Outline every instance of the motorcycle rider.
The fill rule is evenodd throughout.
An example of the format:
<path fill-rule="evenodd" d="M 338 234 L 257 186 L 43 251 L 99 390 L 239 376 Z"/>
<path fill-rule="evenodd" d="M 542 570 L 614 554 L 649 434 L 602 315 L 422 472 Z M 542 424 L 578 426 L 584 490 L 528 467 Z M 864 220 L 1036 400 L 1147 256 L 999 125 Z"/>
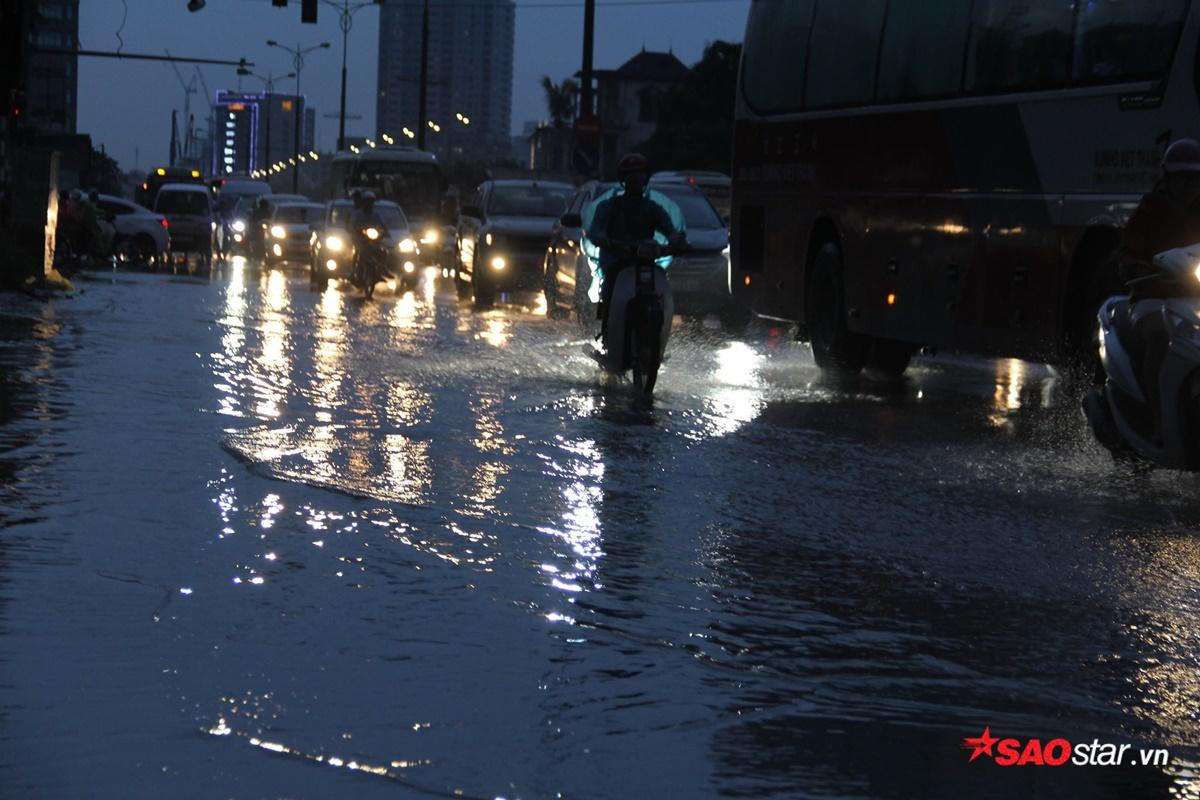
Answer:
<path fill-rule="evenodd" d="M 606 332 L 611 297 L 618 272 L 629 264 L 631 250 L 639 243 L 654 239 L 656 233 L 665 236 L 672 245 L 681 244 L 684 234 L 675 224 L 666 208 L 647 194 L 647 190 L 651 171 L 648 160 L 641 153 L 631 152 L 623 157 L 618 164 L 618 175 L 623 191 L 605 198 L 597 204 L 591 223 L 585 233 L 587 237 L 599 250 L 599 266 L 601 273 L 601 300 L 598 310 L 598 317 L 601 321 L 601 340 Z"/>
<path fill-rule="evenodd" d="M 351 214 L 349 229 L 356 246 L 355 250 L 354 273 L 356 280 L 362 280 L 361 261 L 369 241 L 363 231 L 367 228 L 373 227 L 380 231 L 381 235 L 386 231 L 386 227 L 375 210 L 376 197 L 373 191 L 368 190 L 361 193 L 356 199 L 356 205 Z"/>
<path fill-rule="evenodd" d="M 271 216 L 270 203 L 264 198 L 259 198 L 251 215 L 251 222 L 250 231 L 253 237 L 252 246 L 254 256 L 261 258 L 265 256 L 266 236 L 265 226 L 269 223 Z"/>
<path fill-rule="evenodd" d="M 1119 271 L 1121 279 L 1126 283 L 1152 273 L 1151 260 L 1160 252 L 1200 242 L 1200 143 L 1192 139 L 1181 139 L 1174 142 L 1166 149 L 1161 162 L 1161 177 L 1152 189 L 1144 196 L 1124 227 L 1119 252 Z"/>
<path fill-rule="evenodd" d="M 1136 301 L 1143 292 L 1153 293 L 1153 286 L 1143 290 L 1138 280 L 1156 274 L 1151 262 L 1154 256 L 1162 252 L 1200 242 L 1200 143 L 1191 139 L 1179 139 L 1165 150 L 1161 163 L 1161 176 L 1154 186 L 1142 199 L 1123 229 L 1118 257 L 1118 273 L 1122 282 L 1129 285 L 1130 298 Z M 1138 379 L 1150 408 L 1157 408 L 1160 401 L 1158 374 L 1166 354 L 1167 334 L 1160 316 L 1148 315 L 1141 318 L 1125 343 L 1137 371 Z M 1156 414 L 1151 439 L 1158 439 L 1160 435 L 1159 421 Z M 1103 402 L 1098 395 L 1088 401 L 1095 407 Z M 1104 382 L 1103 370 L 1097 370 L 1097 384 Z"/>

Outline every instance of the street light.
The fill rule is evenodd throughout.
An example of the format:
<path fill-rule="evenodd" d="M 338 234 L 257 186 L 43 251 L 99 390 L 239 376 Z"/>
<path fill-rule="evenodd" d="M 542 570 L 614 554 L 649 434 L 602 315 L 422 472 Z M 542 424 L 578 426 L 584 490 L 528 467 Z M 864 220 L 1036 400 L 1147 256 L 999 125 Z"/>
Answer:
<path fill-rule="evenodd" d="M 271 96 L 274 91 L 274 77 L 269 71 L 266 77 L 243 68 L 238 70 L 239 79 L 243 75 L 255 78 L 264 82 L 264 93 L 266 108 L 266 117 L 264 125 L 264 135 L 263 162 L 269 161 L 271 154 L 270 123 L 271 119 Z M 289 73 L 281 78 L 291 78 L 296 77 L 296 73 Z"/>
<path fill-rule="evenodd" d="M 300 130 L 302 122 L 300 115 L 300 78 L 307 54 L 319 49 L 327 49 L 331 47 L 329 41 L 305 48 L 301 48 L 299 44 L 294 48 L 290 48 L 273 40 L 268 40 L 267 45 L 285 50 L 293 56 L 293 63 L 296 79 L 296 88 L 294 106 L 295 121 L 294 126 L 294 145 L 293 164 L 300 151 Z M 299 170 L 297 168 L 293 173 L 293 193 L 298 193 Z"/>
<path fill-rule="evenodd" d="M 343 0 L 340 4 L 335 0 L 321 0 L 325 4 L 336 10 L 339 15 L 339 22 L 343 35 L 343 58 L 342 62 L 338 144 L 337 149 L 341 151 L 346 149 L 345 136 L 346 106 L 348 36 L 352 26 L 353 15 L 364 8 L 371 5 L 382 5 L 382 0 L 366 0 L 352 4 L 349 0 Z"/>

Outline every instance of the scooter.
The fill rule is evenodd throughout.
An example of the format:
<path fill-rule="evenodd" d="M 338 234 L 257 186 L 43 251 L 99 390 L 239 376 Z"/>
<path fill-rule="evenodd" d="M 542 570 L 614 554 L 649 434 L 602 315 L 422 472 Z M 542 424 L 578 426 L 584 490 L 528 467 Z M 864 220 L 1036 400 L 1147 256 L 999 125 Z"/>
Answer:
<path fill-rule="evenodd" d="M 1200 471 L 1200 244 L 1163 252 L 1153 258 L 1151 275 L 1129 282 L 1130 295 L 1112 296 L 1101 306 L 1098 316 L 1098 340 L 1102 374 L 1098 374 L 1098 384 L 1083 400 L 1084 413 L 1097 439 L 1116 456 L 1174 469 Z"/>
<path fill-rule="evenodd" d="M 607 319 L 601 338 L 603 350 L 592 353 L 601 367 L 611 374 L 622 375 L 631 370 L 635 389 L 646 396 L 652 395 L 670 335 L 673 316 L 673 299 L 667 271 L 657 263 L 665 255 L 674 255 L 686 249 L 686 245 L 681 244 L 665 248 L 653 240 L 635 245 L 614 245 L 626 249 L 630 263 L 617 272 L 608 302 Z"/>
<path fill-rule="evenodd" d="M 354 284 L 361 290 L 369 301 L 372 297 L 376 284 L 388 276 L 386 268 L 387 258 L 393 247 L 391 240 L 380 228 L 368 226 L 361 229 L 362 236 L 356 255 L 356 263 L 354 271 Z"/>

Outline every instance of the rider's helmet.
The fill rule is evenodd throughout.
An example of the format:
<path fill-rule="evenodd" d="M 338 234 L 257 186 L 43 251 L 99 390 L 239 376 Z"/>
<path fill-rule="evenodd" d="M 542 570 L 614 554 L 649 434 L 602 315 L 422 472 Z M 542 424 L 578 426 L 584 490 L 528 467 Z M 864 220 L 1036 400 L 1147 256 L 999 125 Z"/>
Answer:
<path fill-rule="evenodd" d="M 256 205 L 258 209 L 262 210 L 266 210 L 269 206 L 269 202 L 264 198 L 260 197 L 257 201 Z"/>
<path fill-rule="evenodd" d="M 361 199 L 362 207 L 367 210 L 372 209 L 377 197 L 374 192 L 369 190 L 361 193 Z"/>
<path fill-rule="evenodd" d="M 1164 174 L 1191 173 L 1200 173 L 1200 143 L 1192 139 L 1181 139 L 1172 143 L 1164 153 L 1161 164 Z"/>
<path fill-rule="evenodd" d="M 354 208 L 361 208 L 362 198 L 362 189 L 354 188 L 349 195 Z"/>
<path fill-rule="evenodd" d="M 636 152 L 632 152 L 622 157 L 617 166 L 618 175 L 622 180 L 631 174 L 643 173 L 649 176 L 650 170 L 649 160 L 642 154 Z"/>

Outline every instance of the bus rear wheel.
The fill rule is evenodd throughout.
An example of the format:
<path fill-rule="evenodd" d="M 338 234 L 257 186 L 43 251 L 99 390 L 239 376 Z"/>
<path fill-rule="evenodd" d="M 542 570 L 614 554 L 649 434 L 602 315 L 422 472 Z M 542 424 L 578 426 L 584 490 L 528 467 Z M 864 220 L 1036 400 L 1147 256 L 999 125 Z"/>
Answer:
<path fill-rule="evenodd" d="M 875 338 L 871 343 L 866 362 L 866 369 L 875 376 L 888 380 L 896 380 L 902 377 L 907 369 L 915 348 L 910 344 L 889 339 Z"/>
<path fill-rule="evenodd" d="M 842 278 L 842 260 L 840 250 L 835 243 L 825 243 L 815 255 L 807 288 L 805 308 L 809 339 L 817 366 L 826 371 L 844 375 L 858 374 L 867 364 L 870 341 L 867 337 L 849 330 L 846 320 L 847 316 Z"/>

